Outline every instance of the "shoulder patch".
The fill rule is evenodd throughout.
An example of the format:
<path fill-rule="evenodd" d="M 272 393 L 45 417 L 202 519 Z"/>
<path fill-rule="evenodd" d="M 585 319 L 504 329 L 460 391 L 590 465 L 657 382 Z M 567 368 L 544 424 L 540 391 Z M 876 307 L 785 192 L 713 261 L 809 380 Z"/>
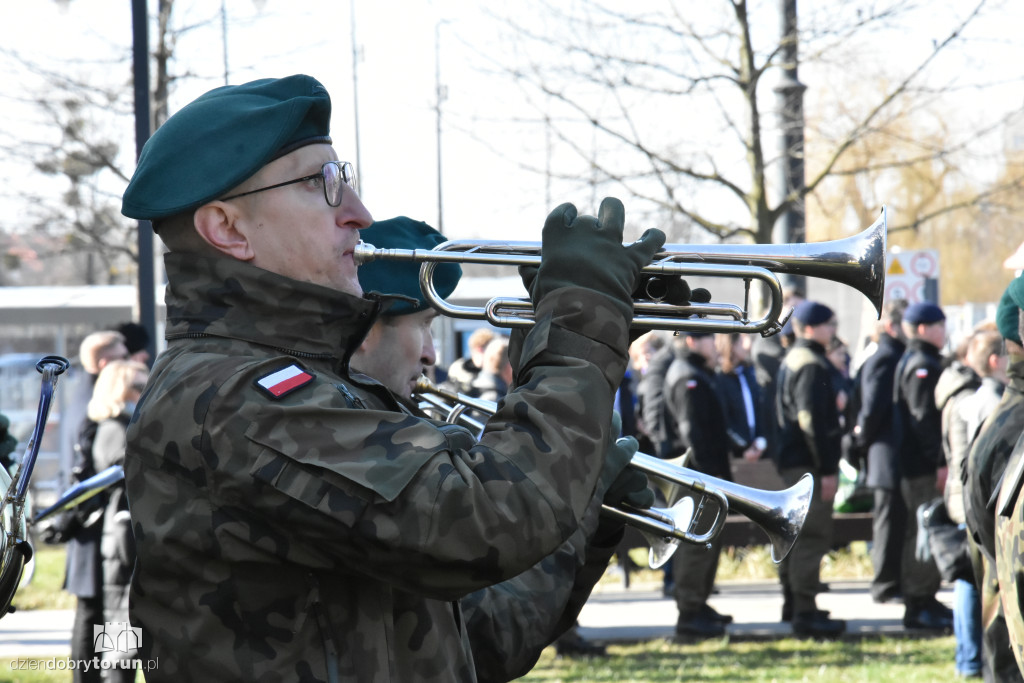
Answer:
<path fill-rule="evenodd" d="M 686 385 L 687 389 L 695 389 L 698 385 L 698 381 L 694 379 L 690 379 L 686 381 Z"/>
<path fill-rule="evenodd" d="M 280 398 L 313 381 L 314 375 L 304 370 L 294 363 L 256 380 L 257 386 L 274 398 Z"/>
<path fill-rule="evenodd" d="M 917 378 L 922 379 L 926 378 L 929 373 L 928 368 L 924 367 L 916 369 L 915 374 Z"/>

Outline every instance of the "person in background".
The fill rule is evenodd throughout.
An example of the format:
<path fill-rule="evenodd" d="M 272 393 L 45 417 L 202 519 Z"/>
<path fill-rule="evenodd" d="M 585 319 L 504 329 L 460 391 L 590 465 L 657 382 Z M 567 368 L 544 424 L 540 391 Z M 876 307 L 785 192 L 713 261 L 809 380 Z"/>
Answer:
<path fill-rule="evenodd" d="M 723 403 L 731 454 L 735 457 L 742 457 L 748 461 L 756 461 L 762 456 L 766 443 L 763 434 L 762 417 L 759 413 L 760 399 L 760 388 L 756 382 L 754 369 L 750 363 L 751 336 L 737 333 L 721 334 L 715 335 L 718 364 L 714 377 L 715 387 Z"/>
<path fill-rule="evenodd" d="M 877 327 L 877 350 L 862 364 L 856 378 L 860 401 L 854 429 L 854 437 L 860 449 L 866 452 L 867 486 L 874 491 L 871 556 L 874 573 L 870 590 L 873 600 L 877 603 L 902 600 L 901 574 L 902 552 L 908 511 L 900 490 L 901 468 L 897 439 L 898 435 L 894 421 L 893 399 L 896 368 L 906 348 L 905 337 L 902 327 L 903 314 L 909 304 L 904 298 L 885 302 Z"/>
<path fill-rule="evenodd" d="M 962 416 L 964 403 L 976 394 L 982 383 L 982 373 L 986 373 L 991 342 L 1001 347 L 1002 341 L 997 332 L 988 332 L 989 338 L 985 340 L 985 333 L 976 331 L 964 338 L 953 359 L 940 376 L 935 391 L 935 401 L 942 414 L 942 442 L 946 465 L 949 472 L 943 497 L 949 519 L 961 527 L 965 526 L 962 483 L 959 476 L 970 445 L 967 422 Z M 956 641 L 955 664 L 958 675 L 965 677 L 982 677 L 982 642 L 980 594 L 973 576 L 954 578 L 953 630 Z"/>
<path fill-rule="evenodd" d="M 838 486 L 838 465 L 841 452 L 841 433 L 836 390 L 832 380 L 834 370 L 826 355 L 826 349 L 835 334 L 837 322 L 834 312 L 826 305 L 808 299 L 798 305 L 791 319 L 796 340 L 786 353 L 779 372 L 776 401 L 779 441 L 775 459 L 780 475 L 787 486 L 795 485 L 807 472 L 814 476 L 813 496 L 803 529 L 792 550 L 778 566 L 784 594 L 782 621 L 791 620 L 794 635 L 826 638 L 837 637 L 847 629 L 845 621 L 831 618 L 828 612 L 817 607 L 816 594 L 821 591 L 820 568 L 822 559 L 832 548 L 832 505 Z"/>
<path fill-rule="evenodd" d="M 96 651 L 93 642 L 93 626 L 104 622 L 101 546 L 104 497 L 97 496 L 91 505 L 84 506 L 64 518 L 63 528 L 55 531 L 58 537 L 53 540 L 66 540 L 66 571 L 64 590 L 76 596 L 76 610 L 72 630 L 71 659 L 92 659 Z M 112 330 L 103 330 L 86 335 L 79 347 L 79 360 L 86 375 L 90 402 L 99 375 L 106 366 L 113 362 L 126 359 L 129 353 L 122 333 Z M 98 425 L 86 414 L 79 426 L 73 454 L 71 480 L 74 485 L 96 474 L 93 453 L 93 448 Z M 100 671 L 78 667 L 73 672 L 75 682 L 89 683 L 100 680 Z"/>
<path fill-rule="evenodd" d="M 149 333 L 144 326 L 134 322 L 124 322 L 116 328 L 124 337 L 126 346 L 129 354 L 129 358 L 148 365 L 151 359 L 149 351 L 150 339 Z"/>
<path fill-rule="evenodd" d="M 974 568 L 981 595 L 983 673 L 1000 681 L 1023 681 L 1009 638 L 1007 619 L 1017 617 L 1013 612 L 1004 612 L 996 563 L 996 526 L 999 483 L 1007 469 L 1007 464 L 1024 429 L 1024 350 L 1020 310 L 1024 305 L 1024 278 L 1016 277 L 1006 288 L 997 307 L 996 321 L 1008 355 L 1007 377 L 1008 383 L 997 406 L 984 422 L 968 453 L 964 477 L 964 512 L 969 538 L 973 544 L 978 558 Z"/>
<path fill-rule="evenodd" d="M 490 341 L 485 349 L 480 370 L 470 385 L 470 395 L 491 401 L 497 401 L 504 397 L 511 385 L 513 372 L 509 357 L 509 345 L 508 338 L 503 335 L 499 335 Z"/>
<path fill-rule="evenodd" d="M 458 358 L 448 367 L 447 372 L 446 386 L 453 391 L 470 395 L 472 382 L 480 372 L 483 365 L 484 352 L 487 346 L 498 334 L 490 327 L 480 327 L 472 332 L 467 341 L 468 355 Z"/>
<path fill-rule="evenodd" d="M 901 565 L 901 583 L 905 607 L 903 623 L 906 628 L 945 630 L 952 627 L 952 610 L 938 601 L 936 596 L 941 584 L 941 577 L 933 558 L 920 559 L 915 551 L 918 530 L 917 512 L 921 505 L 928 503 L 943 492 L 948 471 L 942 449 L 942 421 L 940 409 L 935 400 L 937 384 L 944 366 L 941 350 L 946 342 L 946 318 L 940 306 L 926 302 L 918 302 L 909 306 L 904 313 L 902 326 L 907 339 L 907 347 L 896 369 L 894 393 L 894 408 L 899 437 L 900 487 L 907 510 Z"/>
<path fill-rule="evenodd" d="M 755 339 L 751 351 L 753 365 L 760 390 L 761 400 L 760 413 L 763 417 L 766 441 L 766 448 L 763 457 L 775 460 L 777 455 L 778 441 L 776 411 L 777 380 L 783 358 L 795 340 L 791 315 L 777 334 Z M 806 299 L 805 289 L 798 285 L 790 284 L 783 289 L 783 312 L 794 310 Z"/>
<path fill-rule="evenodd" d="M 713 374 L 717 358 L 714 334 L 706 332 L 688 331 L 673 339 L 671 346 L 675 356 L 665 375 L 664 388 L 663 421 L 668 439 L 659 449 L 660 453 L 676 458 L 688 453 L 686 467 L 720 479 L 732 481 L 726 419 L 720 399 L 715 391 Z M 719 613 L 706 602 L 712 593 L 722 547 L 720 536 L 712 540 L 710 548 L 681 542 L 672 557 L 674 595 L 678 610 L 676 636 L 683 639 L 717 637 L 724 634 L 726 626 L 733 618 Z"/>
<path fill-rule="evenodd" d="M 124 465 L 126 428 L 148 380 L 148 368 L 144 363 L 133 360 L 115 360 L 105 365 L 97 379 L 92 398 L 88 405 L 87 416 L 98 425 L 92 451 L 95 471 L 99 472 L 115 465 Z M 119 482 L 105 490 L 106 505 L 103 513 L 101 550 L 102 568 L 103 616 L 101 623 L 129 623 L 129 587 L 135 560 L 135 548 L 126 493 L 123 482 Z M 124 647 L 116 647 L 102 653 L 102 659 L 112 662 L 113 666 L 104 669 L 105 679 L 129 683 L 136 679 L 136 671 L 132 668 L 123 668 L 122 660 L 136 658 L 138 644 L 126 643 Z"/>

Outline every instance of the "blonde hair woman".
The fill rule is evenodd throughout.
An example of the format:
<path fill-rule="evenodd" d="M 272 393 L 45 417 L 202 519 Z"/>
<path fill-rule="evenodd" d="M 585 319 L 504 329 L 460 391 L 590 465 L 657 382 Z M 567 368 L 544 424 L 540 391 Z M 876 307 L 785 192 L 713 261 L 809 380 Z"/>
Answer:
<path fill-rule="evenodd" d="M 98 424 L 93 450 L 93 461 L 97 472 L 124 463 L 126 446 L 126 429 L 148 379 L 148 367 L 141 362 L 129 360 L 116 360 L 109 363 L 100 371 L 87 410 L 88 417 Z M 107 490 L 108 500 L 104 511 L 101 546 L 103 607 L 104 621 L 110 623 L 128 622 L 128 600 L 130 581 L 136 555 L 126 492 L 122 482 Z M 129 642 L 102 654 L 106 659 L 130 659 L 136 657 L 138 644 Z M 132 669 L 111 668 L 107 670 L 113 680 L 134 681 L 136 672 Z"/>

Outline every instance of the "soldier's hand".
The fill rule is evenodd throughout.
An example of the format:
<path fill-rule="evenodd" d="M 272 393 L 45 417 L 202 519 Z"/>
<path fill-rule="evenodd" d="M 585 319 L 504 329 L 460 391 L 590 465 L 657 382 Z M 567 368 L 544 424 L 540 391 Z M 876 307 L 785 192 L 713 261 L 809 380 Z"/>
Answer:
<path fill-rule="evenodd" d="M 572 204 L 563 204 L 550 213 L 545 223 L 542 234 L 542 261 L 535 275 L 523 273 L 523 277 L 535 308 L 550 292 L 563 287 L 576 287 L 595 291 L 614 299 L 623 311 L 624 316 L 631 318 L 633 305 L 632 296 L 641 269 L 648 264 L 664 243 L 665 237 L 661 230 L 650 229 L 636 242 L 627 246 L 623 246 L 624 208 L 619 199 L 607 198 L 602 201 L 597 217 L 580 215 Z"/>
<path fill-rule="evenodd" d="M 645 474 L 628 465 L 638 450 L 638 443 L 634 437 L 621 437 L 609 446 L 602 471 L 598 492 L 602 497 L 603 503 L 617 508 L 624 504 L 636 508 L 649 508 L 655 501 L 654 493 L 648 486 L 648 481 Z M 594 543 L 601 545 L 608 545 L 616 543 L 624 528 L 624 521 L 601 514 L 594 538 Z"/>

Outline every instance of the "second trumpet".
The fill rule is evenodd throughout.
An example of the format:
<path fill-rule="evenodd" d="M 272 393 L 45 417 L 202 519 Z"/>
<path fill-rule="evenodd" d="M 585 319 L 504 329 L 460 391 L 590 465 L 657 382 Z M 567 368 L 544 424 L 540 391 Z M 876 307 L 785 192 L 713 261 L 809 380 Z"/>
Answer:
<path fill-rule="evenodd" d="M 650 545 L 649 564 L 653 569 L 662 566 L 672 555 L 680 542 L 706 545 L 722 531 L 729 511 L 734 511 L 750 519 L 766 533 L 771 544 L 773 561 L 780 562 L 788 553 L 797 539 L 809 509 L 814 484 L 811 474 L 804 475 L 793 487 L 780 491 L 769 491 L 748 487 L 706 475 L 644 453 L 636 453 L 629 465 L 694 496 L 670 500 L 671 508 L 636 509 L 604 505 L 601 513 L 615 517 L 642 532 Z M 414 396 L 424 410 L 447 422 L 461 424 L 479 434 L 485 425 L 467 413 L 472 410 L 488 416 L 496 413 L 497 403 L 442 389 L 423 376 L 418 382 Z M 707 531 L 697 533 L 705 508 L 713 508 L 714 514 Z"/>

